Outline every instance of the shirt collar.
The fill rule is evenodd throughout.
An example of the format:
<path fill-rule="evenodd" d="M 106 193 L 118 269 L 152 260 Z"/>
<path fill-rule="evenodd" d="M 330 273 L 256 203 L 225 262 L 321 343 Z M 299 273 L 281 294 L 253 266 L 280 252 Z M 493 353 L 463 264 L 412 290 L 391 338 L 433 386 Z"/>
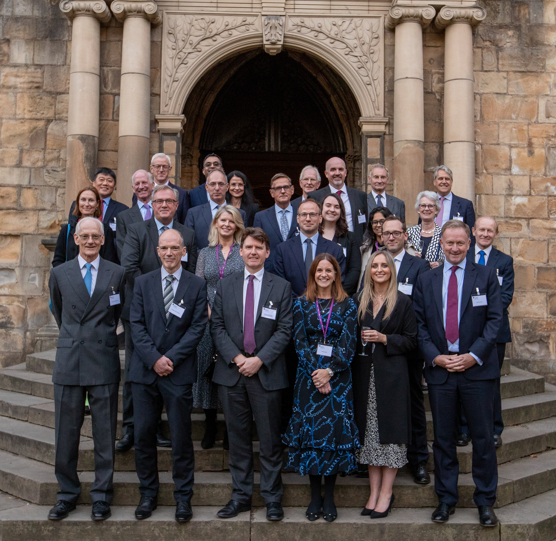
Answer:
<path fill-rule="evenodd" d="M 377 195 L 378 196 L 379 196 L 385 199 L 386 199 L 386 193 L 384 192 L 381 194 L 376 193 L 373 189 L 372 192 L 372 194 L 376 202 Z"/>
<path fill-rule="evenodd" d="M 453 265 L 446 260 L 444 262 L 444 274 L 451 272 L 451 268 Z M 460 262 L 457 266 L 465 271 L 467 260 L 465 257 L 462 262 Z"/>
<path fill-rule="evenodd" d="M 476 243 L 475 246 L 475 256 L 476 254 L 477 256 L 482 249 L 484 251 L 486 256 L 489 256 L 493 246 L 492 245 L 485 249 L 480 248 Z"/>
<path fill-rule="evenodd" d="M 181 278 L 183 268 L 180 264 L 180 266 L 177 271 L 176 270 L 173 274 L 174 278 L 179 282 Z M 162 281 L 166 280 L 164 279 L 170 274 L 162 265 L 161 269 L 161 273 Z"/>
<path fill-rule="evenodd" d="M 406 252 L 405 249 L 401 249 L 403 250 L 396 256 L 394 258 L 395 261 L 399 261 L 400 263 L 402 262 Z"/>
<path fill-rule="evenodd" d="M 305 236 L 300 230 L 299 236 L 301 240 L 302 245 L 304 244 L 307 238 L 311 238 L 312 242 L 316 245 L 318 242 L 319 235 L 318 231 L 311 237 L 309 237 Z"/>
<path fill-rule="evenodd" d="M 254 275 L 256 280 L 262 281 L 262 280 L 264 273 L 264 267 L 256 273 Z M 247 269 L 244 269 L 244 280 L 247 280 L 248 278 L 251 274 Z"/>
<path fill-rule="evenodd" d="M 275 207 L 275 211 L 277 215 L 283 210 L 287 213 L 288 212 L 292 212 L 293 214 L 293 209 L 291 203 L 290 203 L 286 209 L 283 209 L 276 204 L 274 205 Z"/>
<path fill-rule="evenodd" d="M 334 187 L 331 183 L 330 185 L 331 191 L 331 193 L 336 193 L 341 190 L 342 192 L 343 190 L 344 194 L 347 194 L 347 188 L 344 181 L 344 184 L 339 188 Z"/>
<path fill-rule="evenodd" d="M 446 200 L 451 201 L 452 199 L 452 194 L 453 196 L 452 192 L 448 192 L 450 193 L 445 196 L 444 195 L 445 199 Z M 440 194 L 438 194 L 439 198 L 442 197 Z"/>
<path fill-rule="evenodd" d="M 227 203 L 224 200 L 224 203 L 220 204 L 213 201 L 209 195 L 209 202 L 211 210 L 213 210 L 217 205 L 219 208 Z M 208 192 L 207 193 L 208 195 Z"/>
<path fill-rule="evenodd" d="M 109 205 L 111 200 L 111 196 L 104 198 L 102 198 L 106 205 L 107 208 L 108 206 Z"/>
<path fill-rule="evenodd" d="M 138 200 L 138 205 L 140 205 L 140 208 L 152 208 L 151 201 L 144 203 Z"/>
<path fill-rule="evenodd" d="M 84 260 L 81 256 L 82 255 L 78 255 L 79 268 L 82 269 L 86 265 L 87 261 Z M 92 262 L 92 267 L 96 270 L 98 270 L 100 262 L 100 256 L 96 256 L 98 257 Z"/>
<path fill-rule="evenodd" d="M 155 220 L 157 227 L 158 232 L 164 225 L 155 218 L 153 219 Z M 172 222 L 166 226 L 170 229 L 173 229 L 173 219 Z"/>

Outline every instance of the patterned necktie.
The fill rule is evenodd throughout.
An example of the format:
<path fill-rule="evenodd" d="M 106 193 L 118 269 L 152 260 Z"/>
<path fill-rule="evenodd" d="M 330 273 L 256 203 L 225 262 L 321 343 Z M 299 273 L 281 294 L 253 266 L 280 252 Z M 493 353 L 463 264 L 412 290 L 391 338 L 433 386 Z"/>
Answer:
<path fill-rule="evenodd" d="M 377 207 L 382 207 L 383 205 L 382 200 L 382 196 L 379 194 L 378 194 L 376 199 Z"/>
<path fill-rule="evenodd" d="M 280 226 L 281 234 L 283 241 L 286 241 L 288 236 L 289 230 L 288 223 L 286 215 L 286 210 L 281 210 L 281 219 Z"/>
<path fill-rule="evenodd" d="M 458 283 L 456 271 L 459 267 L 457 266 L 452 266 L 451 269 L 452 273 L 449 279 L 447 300 L 446 321 L 446 337 L 449 342 L 453 344 L 459 339 L 458 308 Z"/>
<path fill-rule="evenodd" d="M 308 238 L 305 241 L 305 242 L 307 246 L 305 258 L 305 263 L 306 275 L 308 278 L 310 268 L 313 261 L 312 239 Z"/>
<path fill-rule="evenodd" d="M 92 264 L 90 263 L 85 263 L 86 268 L 87 270 L 85 275 L 84 278 L 85 285 L 90 296 L 91 296 L 92 286 L 92 270 L 91 272 Z"/>
<path fill-rule="evenodd" d="M 480 255 L 479 259 L 478 264 L 483 265 L 483 266 L 486 265 L 486 262 L 485 258 L 486 252 L 482 250 L 480 250 L 479 253 Z"/>
<path fill-rule="evenodd" d="M 249 282 L 247 288 L 245 303 L 244 330 L 244 351 L 251 355 L 256 349 L 256 345 L 254 331 L 254 285 L 253 281 L 255 277 L 254 275 L 249 275 Z"/>
<path fill-rule="evenodd" d="M 435 220 L 435 223 L 441 228 L 443 224 L 444 206 L 445 197 L 443 196 L 440 198 L 441 202 L 441 206 L 440 211 Z"/>
<path fill-rule="evenodd" d="M 146 208 L 145 216 L 144 219 L 145 221 L 150 220 L 152 216 L 151 209 L 149 205 L 145 205 L 144 208 Z"/>
<path fill-rule="evenodd" d="M 169 310 L 174 298 L 174 293 L 173 289 L 172 284 L 175 279 L 174 275 L 168 275 L 165 279 L 166 282 L 163 294 L 164 302 L 166 317 L 167 319 L 169 316 Z"/>
<path fill-rule="evenodd" d="M 159 236 L 163 233 L 169 229 L 169 227 L 164 225 L 164 226 L 161 227 L 159 231 Z"/>

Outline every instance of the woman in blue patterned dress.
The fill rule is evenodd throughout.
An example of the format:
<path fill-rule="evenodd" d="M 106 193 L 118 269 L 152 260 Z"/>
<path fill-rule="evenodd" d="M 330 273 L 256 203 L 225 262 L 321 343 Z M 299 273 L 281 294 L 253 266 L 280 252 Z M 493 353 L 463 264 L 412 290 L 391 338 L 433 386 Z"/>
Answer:
<path fill-rule="evenodd" d="M 294 341 L 299 361 L 294 392 L 293 413 L 283 441 L 289 448 L 288 467 L 303 475 L 309 474 L 311 486 L 311 502 L 305 514 L 310 521 L 318 519 L 322 514 L 329 523 L 337 518 L 337 512 L 334 502 L 334 487 L 338 473 L 349 473 L 357 468 L 355 452 L 359 445 L 357 428 L 353 418 L 352 384 L 350 366 L 355 353 L 357 337 L 357 309 L 353 300 L 347 296 L 341 285 L 341 272 L 335 257 L 325 253 L 316 256 L 309 271 L 306 294 L 294 302 Z M 325 490 L 323 499 L 321 489 L 323 474 Z"/>

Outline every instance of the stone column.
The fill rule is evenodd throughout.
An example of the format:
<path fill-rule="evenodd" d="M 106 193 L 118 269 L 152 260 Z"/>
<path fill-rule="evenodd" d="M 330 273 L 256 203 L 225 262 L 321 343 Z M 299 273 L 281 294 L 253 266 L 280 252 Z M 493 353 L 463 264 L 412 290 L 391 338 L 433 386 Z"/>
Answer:
<path fill-rule="evenodd" d="M 183 127 L 186 120 L 184 115 L 178 115 L 162 114 L 154 116 L 157 122 L 157 129 L 159 133 L 159 152 L 163 152 L 171 157 L 173 167 L 170 176 L 170 181 L 176 185 L 181 186 L 181 155 Z"/>
<path fill-rule="evenodd" d="M 422 30 L 430 24 L 436 13 L 433 7 L 428 6 L 424 7 L 397 5 L 390 10 L 386 19 L 386 27 L 395 30 L 394 99 L 394 195 L 404 200 L 406 204 L 406 221 L 414 224 L 417 220 L 414 204 L 418 193 L 424 189 L 424 98 L 423 75 L 423 45 Z"/>
<path fill-rule="evenodd" d="M 368 193 L 370 189 L 368 178 L 370 168 L 373 164 L 380 163 L 384 163 L 384 137 L 389 118 L 373 117 L 360 117 L 358 123 L 361 129 L 362 143 L 362 148 L 361 159 L 362 163 L 361 170 L 361 189 Z"/>
<path fill-rule="evenodd" d="M 133 173 L 139 169 L 149 170 L 150 110 L 150 66 L 151 24 L 158 25 L 161 21 L 156 3 L 152 1 L 117 0 L 111 4 L 112 11 L 117 20 L 123 23 L 122 64 L 121 74 L 118 155 L 118 177 L 122 180 L 118 185 L 118 200 L 130 205 L 133 193 L 130 180 Z"/>
<path fill-rule="evenodd" d="M 474 87 L 473 62 L 473 40 L 472 29 L 485 19 L 486 11 L 479 7 L 459 8 L 443 7 L 435 19 L 436 28 L 445 29 L 445 65 L 444 98 L 444 162 L 454 173 L 454 190 L 456 194 L 471 200 L 475 204 Z"/>
<path fill-rule="evenodd" d="M 100 23 L 107 23 L 111 17 L 110 11 L 104 0 L 85 1 L 63 0 L 60 4 L 60 9 L 72 22 L 72 41 L 67 139 L 66 192 L 65 209 L 67 213 L 79 190 L 92 180 L 97 163 L 97 155 L 99 131 L 100 54 Z"/>

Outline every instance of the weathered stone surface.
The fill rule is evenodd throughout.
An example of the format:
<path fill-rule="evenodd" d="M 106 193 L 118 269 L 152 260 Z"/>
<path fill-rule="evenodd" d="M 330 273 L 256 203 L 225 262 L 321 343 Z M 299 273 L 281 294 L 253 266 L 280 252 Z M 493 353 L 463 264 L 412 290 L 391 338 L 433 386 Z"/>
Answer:
<path fill-rule="evenodd" d="M 44 174 L 44 180 L 46 184 L 53 186 L 63 187 L 65 184 L 65 168 L 57 167 L 46 167 Z"/>
<path fill-rule="evenodd" d="M 0 208 L 13 208 L 17 207 L 18 189 L 15 187 L 8 187 L 2 186 L 0 189 Z"/>
<path fill-rule="evenodd" d="M 505 194 L 528 195 L 530 190 L 529 176 L 507 175 L 493 175 L 493 186 L 492 190 L 494 194 Z"/>
<path fill-rule="evenodd" d="M 508 83 L 508 94 L 527 94 L 531 95 L 536 94 L 550 94 L 550 88 L 552 80 L 552 75 L 545 73 L 510 73 Z"/>
<path fill-rule="evenodd" d="M 547 304 L 546 294 L 534 291 L 523 292 L 519 292 L 514 293 L 514 298 L 509 310 L 511 317 L 530 317 L 535 318 L 546 316 Z"/>
<path fill-rule="evenodd" d="M 494 72 L 474 72 L 475 82 L 475 92 L 482 93 L 506 93 L 508 89 L 508 76 L 506 73 Z"/>
<path fill-rule="evenodd" d="M 34 63 L 40 65 L 62 65 L 66 63 L 66 56 L 67 46 L 65 41 L 36 41 L 34 44 Z"/>
<path fill-rule="evenodd" d="M 488 123 L 479 123 L 475 122 L 475 143 L 483 143 L 492 144 L 498 142 L 498 138 L 499 124 L 494 122 Z"/>
<path fill-rule="evenodd" d="M 516 290 L 531 290 L 535 288 L 535 274 L 536 270 L 534 266 L 530 265 L 515 264 L 514 267 L 515 276 L 514 283 Z"/>
<path fill-rule="evenodd" d="M 55 96 L 49 94 L 35 93 L 20 93 L 17 97 L 17 117 L 21 118 L 42 119 L 46 119 L 54 117 L 56 99 Z"/>
<path fill-rule="evenodd" d="M 101 150 L 116 151 L 118 148 L 118 123 L 113 121 L 100 121 L 100 129 L 98 145 L 98 149 Z"/>
<path fill-rule="evenodd" d="M 493 190 L 493 180 L 492 175 L 483 173 L 476 176 L 475 181 L 475 190 L 476 194 L 491 194 Z"/>
<path fill-rule="evenodd" d="M 69 66 L 44 66 L 44 90 L 52 92 L 67 93 L 69 92 L 69 86 L 70 70 Z"/>
<path fill-rule="evenodd" d="M 23 67 L 6 67 L 2 68 L 0 78 L 2 89 L 24 90 L 39 89 L 42 87 L 43 79 L 43 72 L 41 68 L 29 66 Z"/>
<path fill-rule="evenodd" d="M 67 127 L 67 121 L 55 121 L 50 123 L 47 132 L 47 145 L 46 145 L 48 149 L 61 149 L 66 147 Z"/>
<path fill-rule="evenodd" d="M 539 122 L 556 123 L 556 98 L 542 97 L 539 100 Z"/>
<path fill-rule="evenodd" d="M 512 239 L 511 244 L 511 254 L 516 261 L 527 263 L 547 263 L 548 251 L 547 241 L 543 240 L 517 239 Z"/>
<path fill-rule="evenodd" d="M 553 238 L 556 233 L 556 220 L 546 220 L 534 219 L 530 221 L 530 233 L 532 237 Z"/>
<path fill-rule="evenodd" d="M 2 124 L 1 137 L 2 147 L 36 148 L 44 148 L 45 136 L 45 125 L 44 121 L 34 120 L 5 120 Z"/>
<path fill-rule="evenodd" d="M 21 254 L 21 237 L 13 235 L 0 235 L 0 264 L 15 264 L 19 261 Z"/>
<path fill-rule="evenodd" d="M 13 93 L 3 93 L 0 102 L 0 118 L 7 118 L 14 117 L 15 115 L 16 99 L 16 95 Z"/>
<path fill-rule="evenodd" d="M 31 41 L 16 39 L 9 41 L 10 52 L 9 55 L 9 63 L 14 64 L 33 64 L 33 42 Z"/>
<path fill-rule="evenodd" d="M 542 175 L 545 171 L 545 161 L 546 157 L 544 148 L 536 148 L 532 147 L 524 148 L 514 148 L 511 149 L 511 155 L 512 163 L 511 170 L 512 174 L 531 174 Z"/>
<path fill-rule="evenodd" d="M 37 226 L 37 220 L 38 216 L 36 211 L 20 211 L 6 210 L 2 212 L 2 223 L 0 227 L 2 232 L 7 233 L 33 233 Z"/>
<path fill-rule="evenodd" d="M 537 115 L 537 100 L 532 97 L 522 97 L 499 94 L 486 94 L 482 96 L 481 104 L 483 119 L 486 121 L 534 121 Z"/>
<path fill-rule="evenodd" d="M 3 184 L 9 184 L 24 185 L 29 184 L 30 178 L 30 171 L 28 168 L 18 167 L 0 167 L 0 178 Z"/>
<path fill-rule="evenodd" d="M 498 54 L 498 66 L 501 71 L 517 71 L 538 72 L 543 70 L 545 66 L 545 56 L 541 50 L 535 49 L 529 49 L 519 47 L 521 48 L 509 49 L 501 49 Z"/>
<path fill-rule="evenodd" d="M 500 195 L 478 195 L 477 199 L 478 203 L 478 208 L 477 206 L 479 216 L 483 215 L 484 216 L 486 215 L 496 217 L 504 215 L 504 197 Z"/>
<path fill-rule="evenodd" d="M 37 231 L 40 233 L 49 234 L 53 235 L 59 232 L 60 226 L 64 218 L 63 211 L 38 211 L 38 227 Z"/>
<path fill-rule="evenodd" d="M 23 209 L 51 209 L 55 207 L 56 201 L 56 189 L 52 187 L 42 187 L 40 188 L 25 188 L 21 190 L 20 199 L 20 204 Z"/>
<path fill-rule="evenodd" d="M 529 124 L 529 141 L 531 145 L 536 146 L 544 146 L 548 142 L 556 142 L 556 131 L 552 125 L 547 125 Z"/>
<path fill-rule="evenodd" d="M 45 164 L 45 152 L 41 149 L 32 149 L 28 150 L 23 150 L 21 154 L 22 156 L 21 165 L 27 167 L 43 167 Z"/>
<path fill-rule="evenodd" d="M 552 291 L 556 290 L 556 267 L 537 267 L 537 288 L 542 289 L 548 289 Z M 556 332 L 556 327 L 553 331 Z"/>
<path fill-rule="evenodd" d="M 19 163 L 20 153 L 19 149 L 0 149 L 0 166 L 14 166 Z"/>
<path fill-rule="evenodd" d="M 492 48 L 484 48 L 482 58 L 483 69 L 488 71 L 497 70 L 498 62 L 496 49 Z"/>
<path fill-rule="evenodd" d="M 521 144 L 525 145 L 528 141 L 528 123 L 500 123 L 499 134 L 500 142 L 504 143 L 517 144 Z"/>
<path fill-rule="evenodd" d="M 510 150 L 509 146 L 501 145 L 483 145 L 483 166 L 485 171 L 489 173 L 501 173 L 508 170 L 510 163 Z"/>

